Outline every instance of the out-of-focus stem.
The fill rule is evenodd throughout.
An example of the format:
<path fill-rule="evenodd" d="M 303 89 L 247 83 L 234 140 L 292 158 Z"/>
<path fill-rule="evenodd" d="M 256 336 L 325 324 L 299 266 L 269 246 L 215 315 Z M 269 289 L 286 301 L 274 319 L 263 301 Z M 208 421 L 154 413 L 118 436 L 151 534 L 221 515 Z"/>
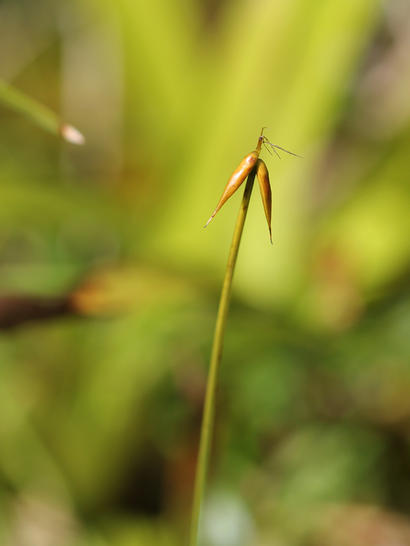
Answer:
<path fill-rule="evenodd" d="M 61 137 L 70 143 L 79 145 L 84 144 L 85 140 L 83 135 L 74 127 L 68 124 L 63 123 L 57 115 L 50 109 L 26 95 L 1 79 L 0 80 L 0 103 L 28 117 L 40 127 L 56 136 Z"/>
<path fill-rule="evenodd" d="M 206 483 L 209 458 L 211 448 L 214 425 L 215 401 L 218 372 L 222 355 L 224 336 L 228 313 L 233 276 L 243 230 L 255 177 L 255 170 L 252 170 L 248 177 L 231 244 L 220 300 L 214 335 L 206 392 L 201 429 L 199 452 L 195 480 L 190 537 L 189 546 L 197 546 L 198 542 L 200 518 Z"/>

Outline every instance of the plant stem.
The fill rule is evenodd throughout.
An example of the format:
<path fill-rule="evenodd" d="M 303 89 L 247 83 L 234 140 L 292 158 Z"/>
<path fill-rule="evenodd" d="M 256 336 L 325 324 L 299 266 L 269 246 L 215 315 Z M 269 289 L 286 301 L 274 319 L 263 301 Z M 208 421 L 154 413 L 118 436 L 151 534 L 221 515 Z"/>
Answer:
<path fill-rule="evenodd" d="M 214 335 L 206 392 L 201 429 L 199 452 L 195 480 L 190 537 L 189 546 L 197 546 L 198 542 L 200 517 L 201 509 L 204 496 L 210 450 L 214 426 L 215 399 L 218 371 L 222 355 L 224 336 L 228 313 L 233 276 L 243 230 L 255 177 L 255 169 L 248 176 L 234 232 L 228 259 L 220 300 Z"/>
<path fill-rule="evenodd" d="M 0 103 L 28 117 L 40 127 L 56 136 L 60 137 L 73 144 L 84 144 L 84 136 L 75 128 L 68 124 L 62 123 L 60 119 L 53 111 L 15 88 L 0 78 Z"/>

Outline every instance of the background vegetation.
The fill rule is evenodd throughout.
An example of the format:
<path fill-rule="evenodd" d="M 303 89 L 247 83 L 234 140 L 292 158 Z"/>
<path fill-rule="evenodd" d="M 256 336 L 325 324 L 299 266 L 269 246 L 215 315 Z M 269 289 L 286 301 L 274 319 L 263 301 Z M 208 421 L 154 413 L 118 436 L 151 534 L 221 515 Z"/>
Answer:
<path fill-rule="evenodd" d="M 215 448 L 203 534 L 204 546 L 307 546 L 405 545 L 410 543 L 410 286 L 409 282 L 410 8 L 407 0 L 241 0 L 207 1 L 131 0 L 1 0 L 0 5 L 0 77 L 81 129 L 88 143 L 83 147 L 70 147 L 3 103 L 0 115 L 0 543 L 9 546 L 170 546 L 183 544 L 187 534 L 202 400 L 219 290 L 240 195 L 235 195 L 205 232 L 202 228 L 232 171 L 243 156 L 254 148 L 261 126 L 272 141 L 302 155 L 304 159 L 266 157 L 273 184 L 273 248 L 269 243 L 260 197 L 253 195 L 238 264 L 222 369 Z"/>

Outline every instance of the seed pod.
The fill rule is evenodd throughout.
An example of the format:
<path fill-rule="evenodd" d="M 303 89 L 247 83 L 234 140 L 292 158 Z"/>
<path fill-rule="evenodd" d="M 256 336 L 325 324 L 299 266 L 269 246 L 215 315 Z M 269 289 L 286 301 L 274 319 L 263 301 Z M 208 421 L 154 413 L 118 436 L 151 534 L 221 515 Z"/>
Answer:
<path fill-rule="evenodd" d="M 258 159 L 256 167 L 256 174 L 258 179 L 260 191 L 261 195 L 270 236 L 270 240 L 272 244 L 271 219 L 271 203 L 272 201 L 271 190 L 268 171 L 266 165 L 262 159 Z"/>
<path fill-rule="evenodd" d="M 232 174 L 214 211 L 204 227 L 208 225 L 223 205 L 241 185 L 254 167 L 258 159 L 260 151 L 260 146 L 258 141 L 258 148 L 246 156 Z"/>
<path fill-rule="evenodd" d="M 256 149 L 245 157 L 231 176 L 214 211 L 204 227 L 208 225 L 223 205 L 241 185 L 254 168 L 256 168 L 258 177 L 261 194 L 269 230 L 271 243 L 272 243 L 271 226 L 271 192 L 268 172 L 265 164 L 259 157 L 261 150 L 263 144 L 270 153 L 274 152 L 279 157 L 278 149 L 300 158 L 298 155 L 270 142 L 263 134 L 265 127 L 263 127 L 259 136 Z"/>

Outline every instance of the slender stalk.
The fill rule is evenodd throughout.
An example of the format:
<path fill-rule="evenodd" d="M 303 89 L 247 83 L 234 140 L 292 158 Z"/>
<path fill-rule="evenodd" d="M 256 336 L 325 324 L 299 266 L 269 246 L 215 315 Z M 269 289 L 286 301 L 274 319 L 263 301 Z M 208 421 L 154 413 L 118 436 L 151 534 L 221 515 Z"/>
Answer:
<path fill-rule="evenodd" d="M 31 98 L 4 81 L 0 78 L 0 103 L 30 118 L 32 121 L 45 130 L 59 137 L 60 136 L 70 143 L 79 145 L 84 143 L 84 136 L 74 127 L 68 124 L 62 123 L 59 117 L 52 110 Z"/>
<path fill-rule="evenodd" d="M 218 372 L 222 355 L 224 336 L 228 313 L 233 276 L 243 230 L 255 177 L 255 170 L 253 170 L 248 177 L 231 244 L 220 300 L 214 335 L 206 392 L 201 429 L 199 452 L 196 472 L 189 546 L 197 546 L 198 542 L 200 517 L 201 510 L 205 489 L 209 457 L 214 426 L 215 400 Z"/>

